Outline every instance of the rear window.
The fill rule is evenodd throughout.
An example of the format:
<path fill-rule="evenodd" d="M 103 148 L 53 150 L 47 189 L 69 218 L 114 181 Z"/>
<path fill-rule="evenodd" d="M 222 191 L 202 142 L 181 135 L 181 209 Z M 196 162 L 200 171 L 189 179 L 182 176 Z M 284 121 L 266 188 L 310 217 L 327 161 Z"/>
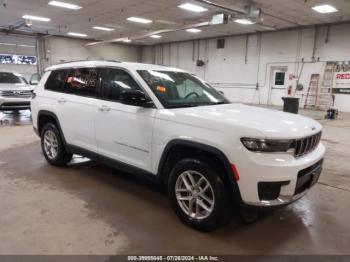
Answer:
<path fill-rule="evenodd" d="M 98 70 L 95 68 L 76 68 L 74 69 L 70 69 L 56 70 L 51 73 L 45 85 L 45 89 L 52 91 L 60 92 L 77 95 L 91 97 L 95 97 L 99 79 L 98 74 Z"/>
<path fill-rule="evenodd" d="M 57 71 L 52 71 L 45 85 L 45 89 L 52 91 L 63 92 L 64 87 L 67 79 L 68 71 L 69 70 L 55 70 Z"/>
<path fill-rule="evenodd" d="M 23 77 L 19 75 L 13 74 L 15 73 L 0 72 L 0 84 L 27 84 L 26 80 Z"/>

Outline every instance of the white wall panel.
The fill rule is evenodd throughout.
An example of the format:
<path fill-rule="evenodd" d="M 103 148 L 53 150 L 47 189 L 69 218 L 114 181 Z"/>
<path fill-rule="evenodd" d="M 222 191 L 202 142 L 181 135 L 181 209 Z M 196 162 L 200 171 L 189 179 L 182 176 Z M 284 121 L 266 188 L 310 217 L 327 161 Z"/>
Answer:
<path fill-rule="evenodd" d="M 170 61 L 165 60 L 167 65 L 179 67 L 197 74 L 224 92 L 229 99 L 242 102 L 268 104 L 270 88 L 270 72 L 272 67 L 284 66 L 288 68 L 287 73 L 286 84 L 296 86 L 296 79 L 289 80 L 289 75 L 300 76 L 300 82 L 307 89 L 311 74 L 316 73 L 323 74 L 326 61 L 343 61 L 350 60 L 350 24 L 340 24 L 330 26 L 329 43 L 326 43 L 327 33 L 327 26 L 319 26 L 316 45 L 315 56 L 316 62 L 311 63 L 313 54 L 315 31 L 313 27 L 275 32 L 264 33 L 260 35 L 249 35 L 247 54 L 247 61 L 245 61 L 246 47 L 246 35 L 225 37 L 226 41 L 225 49 L 217 49 L 216 44 L 217 39 L 200 40 L 200 59 L 206 62 L 205 67 L 196 67 L 197 54 L 197 40 L 195 46 L 193 55 L 193 41 L 171 43 Z M 350 112 L 350 95 L 336 95 L 335 105 L 342 111 Z M 151 46 L 142 49 L 142 62 L 152 63 L 150 52 Z M 258 82 L 259 90 L 255 90 Z M 302 60 L 307 62 L 302 66 Z M 158 52 L 155 56 L 162 56 Z M 167 49 L 164 46 L 163 51 Z M 163 58 L 167 56 L 163 54 Z"/>

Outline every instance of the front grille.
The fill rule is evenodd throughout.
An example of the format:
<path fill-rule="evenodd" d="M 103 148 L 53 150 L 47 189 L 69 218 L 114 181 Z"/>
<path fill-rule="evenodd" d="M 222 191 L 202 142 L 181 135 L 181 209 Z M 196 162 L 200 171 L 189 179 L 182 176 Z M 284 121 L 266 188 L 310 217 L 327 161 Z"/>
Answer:
<path fill-rule="evenodd" d="M 18 90 L 14 90 L 10 91 L 0 91 L 0 96 L 4 97 L 13 98 L 31 98 L 32 96 L 32 92 L 28 90 L 24 90 L 22 91 Z"/>
<path fill-rule="evenodd" d="M 2 107 L 4 108 L 9 107 L 28 107 L 30 106 L 30 102 L 4 102 L 6 103 L 2 103 L 1 106 Z"/>
<path fill-rule="evenodd" d="M 316 134 L 305 138 L 299 139 L 294 142 L 294 145 L 295 153 L 294 153 L 296 157 L 300 157 L 309 153 L 316 149 L 321 139 L 322 134 L 321 132 Z"/>

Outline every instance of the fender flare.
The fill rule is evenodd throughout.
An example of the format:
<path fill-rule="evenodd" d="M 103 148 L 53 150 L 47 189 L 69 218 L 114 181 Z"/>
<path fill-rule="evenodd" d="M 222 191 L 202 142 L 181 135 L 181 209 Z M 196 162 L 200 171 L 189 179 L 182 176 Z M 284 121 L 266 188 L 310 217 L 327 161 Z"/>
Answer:
<path fill-rule="evenodd" d="M 176 146 L 186 146 L 203 151 L 209 152 L 214 155 L 220 160 L 223 165 L 225 172 L 226 177 L 230 183 L 230 187 L 235 195 L 241 199 L 239 188 L 237 183 L 234 178 L 235 177 L 231 166 L 230 162 L 225 154 L 220 150 L 215 147 L 200 143 L 181 139 L 175 139 L 168 142 L 163 151 L 160 161 L 158 165 L 157 176 L 161 179 L 163 179 L 162 171 L 165 165 L 166 160 L 171 149 Z"/>
<path fill-rule="evenodd" d="M 41 136 L 39 128 L 39 123 L 41 115 L 42 116 L 49 116 L 53 118 L 54 118 L 60 133 L 62 137 L 62 141 L 63 141 L 65 147 L 67 148 L 67 145 L 65 137 L 61 127 L 60 122 L 56 114 L 50 111 L 44 110 L 40 110 L 38 113 L 37 120 L 37 124 L 39 136 Z"/>

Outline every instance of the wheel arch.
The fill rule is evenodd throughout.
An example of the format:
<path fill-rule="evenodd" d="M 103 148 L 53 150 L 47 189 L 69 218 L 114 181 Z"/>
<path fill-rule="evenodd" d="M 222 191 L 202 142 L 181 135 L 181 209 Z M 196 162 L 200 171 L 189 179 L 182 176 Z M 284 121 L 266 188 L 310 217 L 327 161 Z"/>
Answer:
<path fill-rule="evenodd" d="M 163 151 L 158 167 L 157 175 L 163 185 L 166 185 L 169 177 L 172 166 L 179 160 L 185 158 L 193 158 L 193 153 L 198 158 L 206 160 L 212 164 L 216 164 L 217 168 L 221 169 L 224 181 L 229 190 L 236 196 L 238 196 L 240 200 L 241 198 L 239 191 L 238 185 L 234 178 L 235 176 L 232 169 L 230 162 L 225 154 L 219 149 L 215 147 L 197 142 L 179 139 L 174 139 L 168 143 Z M 172 154 L 182 154 L 181 156 L 179 155 L 175 156 Z"/>
<path fill-rule="evenodd" d="M 38 133 L 40 137 L 43 128 L 45 124 L 49 122 L 53 122 L 57 127 L 61 135 L 63 142 L 65 146 L 67 145 L 65 137 L 61 127 L 60 122 L 56 114 L 50 111 L 44 110 L 40 110 L 38 113 L 37 121 Z"/>

